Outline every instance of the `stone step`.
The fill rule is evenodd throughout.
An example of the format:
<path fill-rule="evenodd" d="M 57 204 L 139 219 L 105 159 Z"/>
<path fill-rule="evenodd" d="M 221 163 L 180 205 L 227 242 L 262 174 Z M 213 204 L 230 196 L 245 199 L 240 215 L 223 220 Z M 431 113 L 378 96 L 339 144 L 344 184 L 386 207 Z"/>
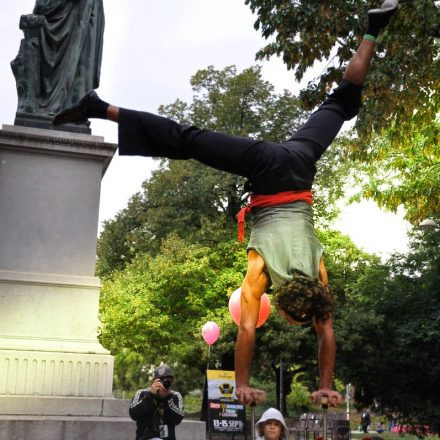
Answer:
<path fill-rule="evenodd" d="M 15 415 L 38 416 L 77 416 L 128 417 L 128 411 L 130 400 L 111 398 L 77 397 L 41 396 L 13 395 L 0 396 L 0 415 Z"/>
<path fill-rule="evenodd" d="M 7 440 L 127 440 L 135 440 L 136 423 L 127 417 L 85 417 L 39 416 L 0 416 L 0 440 Z M 206 434 L 205 423 L 192 420 L 183 420 L 181 424 L 176 427 L 176 437 L 180 440 L 206 440 Z"/>

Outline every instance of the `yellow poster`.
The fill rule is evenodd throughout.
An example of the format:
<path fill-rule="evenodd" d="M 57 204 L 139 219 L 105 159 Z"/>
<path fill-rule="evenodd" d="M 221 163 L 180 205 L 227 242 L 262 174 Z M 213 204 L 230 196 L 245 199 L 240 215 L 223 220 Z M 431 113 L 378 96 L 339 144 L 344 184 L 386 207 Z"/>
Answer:
<path fill-rule="evenodd" d="M 208 400 L 209 427 L 212 432 L 243 432 L 245 428 L 245 410 L 244 405 L 240 404 L 237 399 L 236 394 L 235 371 L 213 370 L 207 370 Z"/>
<path fill-rule="evenodd" d="M 235 371 L 213 370 L 207 370 L 208 388 L 208 400 L 236 400 L 235 389 Z"/>

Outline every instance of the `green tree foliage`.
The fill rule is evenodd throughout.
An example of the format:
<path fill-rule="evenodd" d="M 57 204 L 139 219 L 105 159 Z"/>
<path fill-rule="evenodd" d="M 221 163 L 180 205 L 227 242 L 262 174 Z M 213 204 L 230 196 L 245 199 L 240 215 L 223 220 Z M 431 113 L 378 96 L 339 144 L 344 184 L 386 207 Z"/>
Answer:
<path fill-rule="evenodd" d="M 245 251 L 234 242 L 230 242 L 220 245 L 214 250 L 195 244 L 190 244 L 172 235 L 163 242 L 160 251 L 156 256 L 140 255 L 123 271 L 116 272 L 111 280 L 103 286 L 101 298 L 102 328 L 101 338 L 108 348 L 115 349 L 125 347 L 141 353 L 146 348 L 153 358 L 194 336 L 192 332 L 188 332 L 184 324 L 188 320 L 188 324 L 195 326 L 201 316 L 206 316 L 209 311 L 224 306 L 228 291 L 239 286 L 243 277 L 246 265 Z"/>
<path fill-rule="evenodd" d="M 356 122 L 357 136 L 352 141 L 350 158 L 359 160 L 369 165 L 361 183 L 365 185 L 362 196 L 373 199 L 381 206 L 393 211 L 400 205 L 404 205 L 408 220 L 415 223 L 428 216 L 437 216 L 440 199 L 439 161 L 440 129 L 439 123 L 440 105 L 440 5 L 438 1 L 413 0 L 400 2 L 399 10 L 378 40 L 377 49 L 364 89 L 364 105 Z M 258 59 L 268 58 L 274 55 L 281 56 L 288 69 L 293 69 L 296 80 L 301 80 L 316 61 L 328 61 L 321 73 L 307 85 L 300 95 L 304 107 L 310 109 L 317 105 L 335 81 L 340 79 L 345 66 L 354 53 L 365 30 L 367 9 L 379 6 L 382 0 L 373 2 L 340 0 L 335 1 L 245 0 L 257 17 L 255 26 L 270 42 L 256 54 Z"/>
<path fill-rule="evenodd" d="M 126 349 L 123 349 L 115 353 L 114 362 L 115 360 L 114 372 L 123 372 L 123 374 L 114 374 L 114 388 L 118 398 L 125 397 L 125 392 L 127 391 L 133 393 L 141 386 L 145 388 L 150 381 L 151 372 L 148 365 L 142 355 L 134 351 Z"/>
<path fill-rule="evenodd" d="M 203 346 L 200 342 L 201 323 L 219 309 L 224 311 L 229 294 L 239 286 L 244 275 L 246 264 L 245 250 L 235 242 L 221 244 L 215 249 L 185 242 L 174 235 L 164 241 L 158 254 L 153 257 L 147 254 L 138 255 L 123 271 L 115 272 L 112 279 L 105 282 L 101 294 L 100 311 L 102 324 L 100 338 L 103 344 L 115 354 L 136 352 L 139 356 L 135 363 L 144 369 L 163 361 L 179 367 L 179 380 L 181 384 L 186 383 L 189 388 L 199 385 L 203 363 Z M 123 355 L 119 367 L 117 383 L 130 389 L 132 383 L 123 383 L 126 373 Z"/>
<path fill-rule="evenodd" d="M 138 380 L 145 384 L 145 379 L 149 372 L 149 367 L 162 361 L 175 365 L 179 375 L 179 387 L 185 392 L 201 385 L 207 362 L 207 347 L 200 335 L 202 325 L 209 320 L 217 322 L 221 329 L 221 336 L 211 352 L 211 367 L 232 369 L 237 328 L 230 317 L 228 309 L 228 296 L 241 284 L 246 268 L 246 255 L 244 247 L 233 240 L 209 247 L 187 241 L 171 234 L 163 243 L 159 252 L 154 256 L 140 254 L 122 270 L 114 272 L 112 278 L 104 281 L 100 305 L 102 326 L 100 341 L 117 356 L 116 369 L 116 384 L 122 390 L 133 391 L 133 384 Z M 303 384 L 311 389 L 316 387 L 318 378 L 316 337 L 312 326 L 291 326 L 273 311 L 266 324 L 257 330 L 257 337 L 252 374 L 255 379 L 266 382 L 274 378 L 281 358 L 288 372 L 285 386 L 288 391 L 292 377 L 302 372 Z M 370 264 L 370 257 L 355 249 L 350 240 L 338 233 L 321 234 L 326 251 L 326 262 L 338 283 L 337 292 L 338 297 L 344 298 L 346 294 L 341 280 L 344 275 L 354 284 Z"/>
<path fill-rule="evenodd" d="M 311 407 L 311 400 L 310 391 L 300 382 L 294 381 L 292 384 L 292 389 L 287 398 L 287 404 L 289 409 L 295 413 L 298 414 L 304 413 L 309 411 Z"/>
<path fill-rule="evenodd" d="M 191 105 L 178 100 L 169 105 L 159 107 L 159 113 L 188 124 L 192 124 L 205 129 L 225 132 L 232 135 L 252 137 L 258 139 L 269 139 L 275 141 L 282 141 L 289 137 L 293 131 L 299 127 L 304 120 L 305 114 L 298 105 L 298 99 L 286 90 L 281 94 L 275 94 L 273 85 L 262 79 L 260 66 L 254 66 L 237 73 L 236 66 L 230 66 L 218 71 L 212 65 L 205 69 L 200 70 L 190 79 L 194 95 Z"/>
<path fill-rule="evenodd" d="M 112 220 L 106 222 L 98 243 L 98 274 L 102 277 L 108 277 L 114 269 L 121 269 L 139 253 L 157 253 L 161 240 L 173 233 L 190 241 L 210 246 L 233 237 L 236 233 L 236 214 L 246 202 L 248 194 L 243 178 L 212 169 L 195 161 L 172 161 L 162 160 L 150 179 L 144 182 L 142 191 L 131 198 L 127 207 Z M 211 66 L 196 73 L 191 79 L 194 95 L 192 103 L 188 104 L 178 100 L 167 106 L 160 107 L 160 113 L 184 123 L 241 136 L 248 136 L 275 141 L 287 140 L 304 121 L 306 115 L 299 107 L 297 98 L 287 91 L 277 95 L 272 85 L 262 79 L 259 67 L 251 67 L 238 74 L 233 66 L 218 71 Z M 316 217 L 321 225 L 328 223 L 336 214 L 335 201 L 341 197 L 349 167 L 344 155 L 344 150 L 335 146 L 321 159 L 314 189 Z"/>
<path fill-rule="evenodd" d="M 131 197 L 126 208 L 122 210 L 111 220 L 104 221 L 103 226 L 103 230 L 100 235 L 97 244 L 97 255 L 98 257 L 96 270 L 98 275 L 103 278 L 109 276 L 113 271 L 124 267 L 128 262 L 132 260 L 136 253 L 149 249 L 149 245 L 154 238 L 146 223 L 141 194 L 137 193 Z"/>
<path fill-rule="evenodd" d="M 412 249 L 409 255 L 396 255 L 384 266 L 371 266 L 357 282 L 358 297 L 353 299 L 351 307 L 347 307 L 336 322 L 338 338 L 345 342 L 338 349 L 338 370 L 347 381 L 355 385 L 359 405 L 371 405 L 375 400 L 378 404 L 377 410 L 386 414 L 395 411 L 401 415 L 400 420 L 404 423 L 429 425 L 434 432 L 440 432 L 440 402 L 436 385 L 440 382 L 440 369 L 438 361 L 440 354 L 440 289 L 440 233 L 428 232 L 413 238 Z"/>
<path fill-rule="evenodd" d="M 375 256 L 367 254 L 356 246 L 349 237 L 337 231 L 329 229 L 317 229 L 317 235 L 319 239 L 324 246 L 324 259 L 330 284 L 336 300 L 337 305 L 337 309 L 343 306 L 354 294 L 353 289 L 359 279 L 366 270 L 379 264 L 379 258 Z"/>
<path fill-rule="evenodd" d="M 440 70 L 439 46 L 440 28 L 440 6 L 436 0 L 400 1 L 399 10 L 380 37 L 372 71 L 369 76 L 364 92 L 365 104 L 357 124 L 360 133 L 365 140 L 374 132 L 378 133 L 392 122 L 403 140 L 409 140 L 412 133 L 431 124 L 439 110 Z M 256 54 L 258 59 L 268 58 L 274 55 L 281 56 L 289 69 L 294 69 L 295 78 L 300 81 L 306 72 L 317 61 L 329 60 L 319 76 L 310 82 L 302 94 L 302 101 L 308 109 L 318 104 L 334 82 L 340 79 L 346 62 L 352 57 L 366 28 L 367 8 L 379 7 L 381 1 L 372 2 L 340 0 L 336 1 L 245 0 L 257 17 L 255 24 L 265 38 L 272 37 L 270 42 Z"/>
<path fill-rule="evenodd" d="M 397 139 L 403 135 L 393 129 L 383 133 L 382 138 L 376 138 L 368 152 L 368 161 L 363 168 L 365 172 L 361 181 L 362 190 L 359 195 L 374 199 L 379 205 L 395 212 L 399 206 L 403 205 L 406 213 L 406 218 L 414 224 L 420 223 L 423 219 L 440 216 L 440 124 L 432 123 L 431 125 L 421 129 L 412 137 L 411 144 L 408 148 Z"/>

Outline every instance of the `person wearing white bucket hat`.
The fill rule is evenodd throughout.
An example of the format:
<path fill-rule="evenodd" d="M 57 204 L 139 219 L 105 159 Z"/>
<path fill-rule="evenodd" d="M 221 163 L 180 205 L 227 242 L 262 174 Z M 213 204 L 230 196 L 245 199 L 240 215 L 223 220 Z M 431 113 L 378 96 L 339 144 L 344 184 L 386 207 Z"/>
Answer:
<path fill-rule="evenodd" d="M 280 411 L 274 408 L 268 408 L 262 415 L 260 419 L 256 424 L 256 433 L 255 440 L 288 440 L 288 429 L 285 423 L 284 418 Z"/>

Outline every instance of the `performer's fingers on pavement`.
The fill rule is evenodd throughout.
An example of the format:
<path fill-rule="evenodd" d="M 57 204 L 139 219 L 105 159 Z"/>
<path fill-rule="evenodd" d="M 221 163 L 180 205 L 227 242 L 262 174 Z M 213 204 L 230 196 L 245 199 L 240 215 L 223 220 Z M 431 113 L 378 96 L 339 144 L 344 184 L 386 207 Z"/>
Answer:
<path fill-rule="evenodd" d="M 258 390 L 257 399 L 257 403 L 260 403 L 266 400 L 266 393 L 264 391 L 260 390 Z"/>
<path fill-rule="evenodd" d="M 331 399 L 331 404 L 332 406 L 336 406 L 342 402 L 342 399 L 340 395 L 333 395 Z"/>
<path fill-rule="evenodd" d="M 253 403 L 253 397 L 252 392 L 248 391 L 247 390 L 244 394 L 244 403 L 245 405 L 249 405 Z"/>
<path fill-rule="evenodd" d="M 260 396 L 258 394 L 254 393 L 252 397 L 252 400 L 251 405 L 255 405 L 261 402 Z"/>
<path fill-rule="evenodd" d="M 262 400 L 262 392 L 261 390 L 253 389 L 250 392 L 250 399 L 249 404 L 254 405 L 255 405 L 261 402 Z"/>

